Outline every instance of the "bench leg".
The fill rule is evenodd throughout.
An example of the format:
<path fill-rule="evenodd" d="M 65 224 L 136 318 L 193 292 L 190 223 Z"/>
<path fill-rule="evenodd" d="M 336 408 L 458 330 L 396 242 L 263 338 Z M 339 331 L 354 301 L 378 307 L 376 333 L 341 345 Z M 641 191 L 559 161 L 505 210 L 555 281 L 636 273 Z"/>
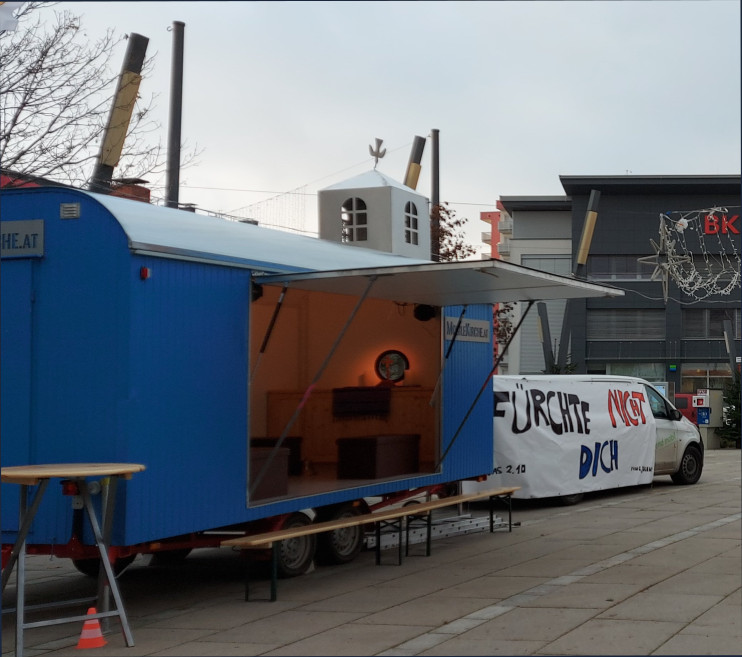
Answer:
<path fill-rule="evenodd" d="M 381 565 L 381 545 L 382 525 L 389 526 L 395 528 L 390 532 L 385 533 L 397 533 L 399 538 L 398 551 L 398 561 L 397 565 L 401 565 L 403 558 L 403 552 L 404 534 L 402 526 L 402 518 L 390 521 L 379 521 L 375 523 L 376 548 L 375 546 L 376 565 Z"/>
<path fill-rule="evenodd" d="M 277 588 L 278 566 L 280 543 L 277 541 L 272 544 L 271 555 L 271 590 L 270 601 L 277 601 Z"/>
<path fill-rule="evenodd" d="M 398 565 L 402 565 L 403 553 L 403 549 L 404 535 L 402 530 L 402 526 L 404 519 L 400 517 L 397 525 L 399 542 L 398 547 Z"/>
<path fill-rule="evenodd" d="M 278 566 L 279 542 L 274 542 L 271 547 L 271 577 L 270 600 L 272 602 L 277 600 L 277 584 Z M 244 598 L 246 602 L 249 601 L 249 583 L 251 571 L 250 568 L 250 561 L 247 550 L 243 550 L 243 555 L 245 558 L 245 594 Z"/>
<path fill-rule="evenodd" d="M 430 556 L 432 549 L 432 513 L 429 512 L 424 515 L 426 534 L 426 549 L 425 556 Z M 409 538 L 410 529 L 415 527 L 417 522 L 423 519 L 423 515 L 412 515 L 407 517 L 406 530 L 406 542 L 405 555 L 409 556 L 410 539 Z"/>
<path fill-rule="evenodd" d="M 511 494 L 507 494 L 502 496 L 489 496 L 489 517 L 490 533 L 494 533 L 494 503 L 495 499 L 499 497 L 503 497 L 507 500 L 508 510 L 508 524 L 509 532 L 512 532 L 512 501 Z"/>

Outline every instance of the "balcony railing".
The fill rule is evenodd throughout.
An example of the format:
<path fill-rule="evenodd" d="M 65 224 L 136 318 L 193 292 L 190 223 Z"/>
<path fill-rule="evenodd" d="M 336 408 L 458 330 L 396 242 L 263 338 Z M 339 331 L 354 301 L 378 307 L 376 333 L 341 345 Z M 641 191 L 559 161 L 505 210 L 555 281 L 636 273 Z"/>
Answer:
<path fill-rule="evenodd" d="M 502 233 L 512 233 L 513 226 L 513 222 L 512 218 L 507 218 L 505 219 L 501 219 L 498 223 L 498 230 Z"/>

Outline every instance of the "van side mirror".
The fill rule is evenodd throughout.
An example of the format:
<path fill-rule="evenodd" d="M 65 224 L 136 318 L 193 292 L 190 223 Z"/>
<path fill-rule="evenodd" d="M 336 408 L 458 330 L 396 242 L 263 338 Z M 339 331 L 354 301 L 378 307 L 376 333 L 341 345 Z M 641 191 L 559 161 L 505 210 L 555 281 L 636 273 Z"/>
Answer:
<path fill-rule="evenodd" d="M 674 421 L 679 421 L 681 420 L 683 416 L 681 412 L 680 411 L 676 409 L 672 409 L 670 415 L 671 419 Z"/>

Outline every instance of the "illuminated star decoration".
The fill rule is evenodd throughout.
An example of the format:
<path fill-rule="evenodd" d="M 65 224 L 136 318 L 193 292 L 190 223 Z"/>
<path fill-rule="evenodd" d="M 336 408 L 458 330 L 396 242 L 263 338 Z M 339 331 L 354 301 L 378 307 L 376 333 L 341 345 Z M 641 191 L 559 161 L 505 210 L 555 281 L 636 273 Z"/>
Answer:
<path fill-rule="evenodd" d="M 667 229 L 661 219 L 659 233 L 659 244 L 650 238 L 650 243 L 655 251 L 655 255 L 638 258 L 638 262 L 643 262 L 649 264 L 654 264 L 655 268 L 650 279 L 651 281 L 662 280 L 663 295 L 665 303 L 668 301 L 668 290 L 669 278 L 671 275 L 676 279 L 675 272 L 684 264 L 693 262 L 691 256 L 679 256 L 674 249 L 676 242 L 669 239 L 669 235 Z"/>

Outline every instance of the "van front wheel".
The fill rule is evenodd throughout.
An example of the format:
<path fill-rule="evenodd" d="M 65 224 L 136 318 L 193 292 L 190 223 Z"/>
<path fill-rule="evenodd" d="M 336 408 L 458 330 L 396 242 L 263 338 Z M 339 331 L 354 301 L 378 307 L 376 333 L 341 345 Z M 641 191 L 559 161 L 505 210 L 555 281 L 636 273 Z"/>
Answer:
<path fill-rule="evenodd" d="M 686 449 L 681 461 L 679 470 L 670 477 L 675 484 L 684 485 L 695 484 L 700 478 L 702 470 L 702 457 L 698 448 L 690 444 Z"/>
<path fill-rule="evenodd" d="M 578 504 L 584 497 L 584 493 L 575 493 L 577 494 L 563 495 L 557 498 L 559 504 L 563 506 L 570 506 Z"/>

